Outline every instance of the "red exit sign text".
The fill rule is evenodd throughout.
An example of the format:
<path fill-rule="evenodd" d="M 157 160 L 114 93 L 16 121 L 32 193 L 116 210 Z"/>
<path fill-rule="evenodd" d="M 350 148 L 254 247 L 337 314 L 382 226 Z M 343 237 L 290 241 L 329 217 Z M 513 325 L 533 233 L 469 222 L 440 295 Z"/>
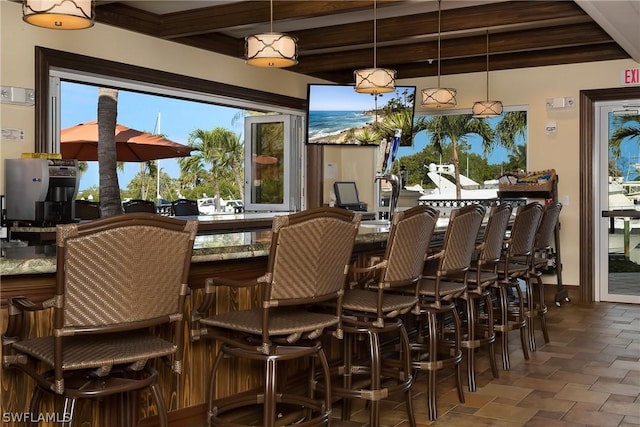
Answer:
<path fill-rule="evenodd" d="M 622 70 L 622 74 L 621 76 L 623 85 L 640 85 L 640 67 L 634 68 L 626 69 Z"/>

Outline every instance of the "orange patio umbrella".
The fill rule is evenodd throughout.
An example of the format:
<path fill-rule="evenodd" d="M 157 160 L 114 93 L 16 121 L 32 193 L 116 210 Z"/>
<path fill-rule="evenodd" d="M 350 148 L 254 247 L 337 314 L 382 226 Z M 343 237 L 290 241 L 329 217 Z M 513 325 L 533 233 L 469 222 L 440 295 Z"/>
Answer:
<path fill-rule="evenodd" d="M 166 158 L 185 157 L 190 156 L 192 148 L 185 145 L 177 143 L 162 137 L 116 124 L 116 139 L 117 161 L 124 162 L 141 162 Z M 86 122 L 61 130 L 61 154 L 64 159 L 75 159 L 83 161 L 98 161 L 98 125 L 97 121 Z"/>

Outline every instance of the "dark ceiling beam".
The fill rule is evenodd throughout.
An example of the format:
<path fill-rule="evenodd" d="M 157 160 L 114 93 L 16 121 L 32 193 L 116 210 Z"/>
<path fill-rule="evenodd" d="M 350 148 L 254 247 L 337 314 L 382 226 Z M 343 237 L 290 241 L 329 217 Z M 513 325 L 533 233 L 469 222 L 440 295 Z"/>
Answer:
<path fill-rule="evenodd" d="M 446 33 L 475 29 L 498 28 L 521 25 L 548 26 L 549 22 L 569 19 L 586 21 L 591 20 L 582 9 L 573 2 L 561 1 L 517 1 L 513 2 L 504 2 L 443 11 L 441 23 L 443 37 L 447 37 Z M 347 24 L 315 28 L 291 33 L 299 38 L 301 50 L 329 49 L 354 44 L 367 44 L 373 42 L 373 27 L 371 21 L 364 21 Z M 437 12 L 425 13 L 377 20 L 377 39 L 378 43 L 393 42 L 406 38 L 430 36 L 434 38 L 437 34 Z"/>
<path fill-rule="evenodd" d="M 574 48 L 563 48 L 540 51 L 510 53 L 492 56 L 490 62 L 490 67 L 492 71 L 498 70 L 513 69 L 576 63 L 623 59 L 628 58 L 628 54 L 614 42 L 592 45 Z M 486 59 L 481 57 L 470 57 L 441 61 L 441 75 L 460 74 L 486 71 Z M 426 61 L 421 63 L 396 64 L 397 79 L 415 78 L 433 76 L 437 76 L 437 66 L 435 61 L 430 64 Z M 315 77 L 324 79 L 341 84 L 353 84 L 353 69 L 338 69 L 332 72 L 328 71 L 309 74 Z M 442 86 L 446 86 L 446 82 L 442 82 Z"/>
<path fill-rule="evenodd" d="M 491 69 L 508 69 L 625 58 L 629 57 L 574 1 L 526 1 L 514 0 L 460 8 L 446 9 L 442 11 L 442 37 L 440 53 L 443 75 L 486 70 L 486 29 L 490 31 L 489 52 Z M 244 58 L 244 38 L 228 36 L 230 30 L 239 35 L 238 28 L 249 28 L 269 21 L 269 2 L 251 0 L 160 15 L 155 15 L 115 1 L 96 5 L 96 21 L 236 58 Z M 299 37 L 299 64 L 288 70 L 340 83 L 353 82 L 353 70 L 373 66 L 373 30 L 371 17 L 360 22 L 308 29 L 289 33 Z M 397 69 L 399 79 L 435 75 L 437 52 L 437 12 L 377 19 L 377 66 Z M 297 1 L 274 2 L 274 29 L 277 30 L 278 21 L 312 18 L 371 9 L 372 0 L 336 1 Z M 398 5 L 399 0 L 378 0 L 379 7 Z"/>
<path fill-rule="evenodd" d="M 95 21 L 108 25 L 119 27 L 128 30 L 158 37 L 161 21 L 158 15 L 119 3 L 115 2 L 95 7 Z"/>
<path fill-rule="evenodd" d="M 569 26 L 517 31 L 490 35 L 489 54 L 550 49 L 599 43 L 608 43 L 612 40 L 601 28 L 594 23 L 586 23 Z M 373 52 L 371 48 L 342 52 L 339 55 L 332 53 L 312 55 L 301 53 L 299 64 L 292 69 L 303 74 L 321 72 L 344 67 L 351 68 L 363 68 L 372 66 Z M 377 48 L 377 66 L 390 67 L 394 64 L 401 63 L 421 62 L 437 59 L 437 41 L 422 43 L 414 43 L 389 47 Z M 474 56 L 486 57 L 486 35 L 445 40 L 441 44 L 441 59 L 459 58 Z M 580 38 L 574 35 L 580 33 Z"/>

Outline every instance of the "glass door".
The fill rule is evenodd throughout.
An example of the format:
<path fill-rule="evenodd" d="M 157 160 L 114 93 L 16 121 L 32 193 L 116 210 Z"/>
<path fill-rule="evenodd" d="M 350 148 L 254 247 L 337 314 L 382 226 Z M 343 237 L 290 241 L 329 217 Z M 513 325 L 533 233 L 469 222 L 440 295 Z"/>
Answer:
<path fill-rule="evenodd" d="M 301 144 L 302 121 L 300 116 L 286 115 L 264 115 L 245 117 L 245 210 L 252 211 L 297 211 L 303 208 L 300 188 L 303 177 L 303 158 Z"/>
<path fill-rule="evenodd" d="M 597 124 L 596 131 L 600 144 L 598 173 L 594 174 L 597 181 L 599 206 L 597 215 L 600 219 L 599 230 L 596 234 L 597 257 L 595 261 L 598 280 L 596 296 L 601 301 L 640 303 L 640 100 L 622 102 L 621 101 L 596 103 Z"/>

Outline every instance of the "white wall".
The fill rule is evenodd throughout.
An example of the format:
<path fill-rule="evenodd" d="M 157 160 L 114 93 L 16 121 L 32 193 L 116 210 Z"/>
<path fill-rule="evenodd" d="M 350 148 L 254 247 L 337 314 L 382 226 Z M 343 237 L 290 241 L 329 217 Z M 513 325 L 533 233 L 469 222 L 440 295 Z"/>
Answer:
<path fill-rule="evenodd" d="M 40 46 L 132 64 L 302 98 L 306 97 L 306 83 L 318 81 L 283 70 L 260 69 L 248 66 L 243 61 L 99 24 L 88 30 L 66 32 L 36 28 L 22 22 L 20 3 L 3 1 L 0 5 L 0 85 L 34 88 L 34 46 Z M 527 106 L 529 112 L 528 159 L 530 171 L 553 168 L 558 172 L 560 200 L 566 203 L 561 216 L 563 249 L 564 281 L 568 284 L 578 284 L 579 238 L 579 106 L 569 110 L 547 111 L 545 104 L 546 98 L 573 97 L 578 101 L 579 90 L 620 87 L 620 70 L 639 66 L 633 60 L 619 60 L 490 72 L 490 98 L 502 100 L 505 105 Z M 339 180 L 355 180 L 365 202 L 373 203 L 373 179 L 374 148 L 328 147 L 325 151 L 325 162 L 336 162 Z M 0 127 L 5 128 L 20 128 L 26 131 L 26 142 L 0 141 L 0 161 L 34 150 L 34 108 L 2 104 L 0 108 Z M 485 99 L 485 73 L 472 73 L 463 75 L 443 76 L 441 85 L 458 89 L 458 107 L 470 109 L 474 101 Z M 415 79 L 400 79 L 397 84 L 417 86 L 418 90 L 436 85 L 436 77 Z M 548 121 L 556 121 L 558 130 L 555 134 L 546 134 L 545 127 Z M 326 181 L 323 198 L 328 202 L 331 182 Z M 4 172 L 0 171 L 0 191 L 4 191 Z"/>

